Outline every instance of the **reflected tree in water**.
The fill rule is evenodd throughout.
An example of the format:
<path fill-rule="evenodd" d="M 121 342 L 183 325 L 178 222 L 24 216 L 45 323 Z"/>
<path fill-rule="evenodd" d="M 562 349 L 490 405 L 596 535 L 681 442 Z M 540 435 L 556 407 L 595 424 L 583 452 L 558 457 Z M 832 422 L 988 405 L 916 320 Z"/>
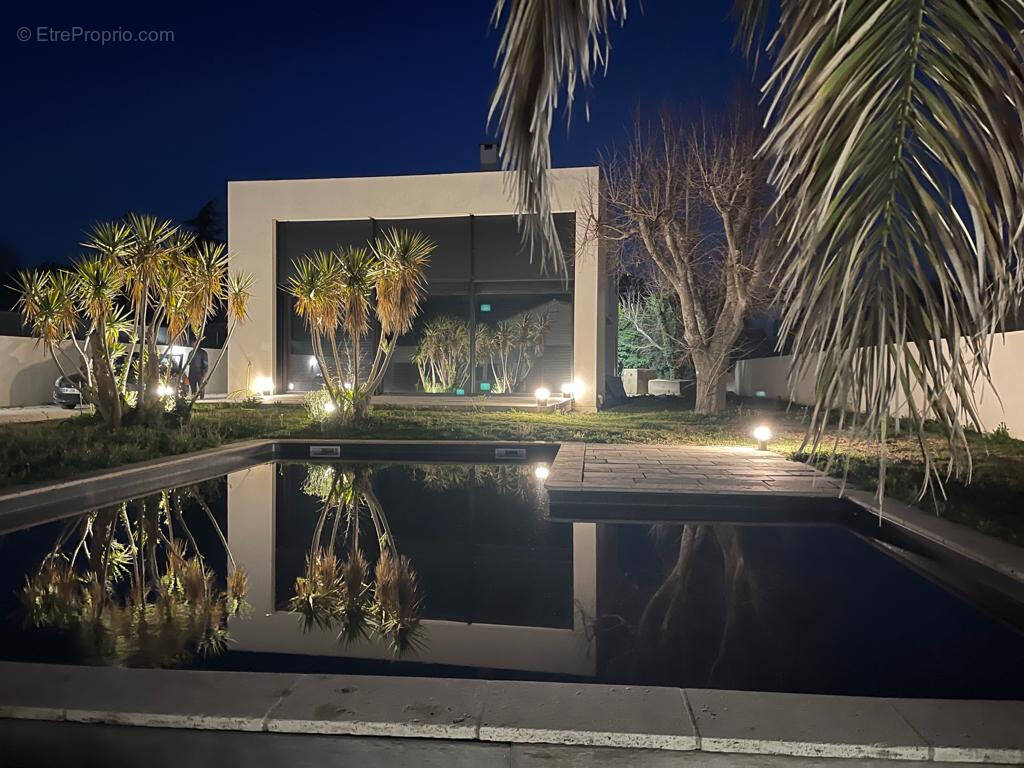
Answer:
<path fill-rule="evenodd" d="M 67 522 L 35 574 L 28 577 L 20 594 L 26 625 L 55 631 L 69 638 L 85 662 L 157 667 L 182 665 L 195 657 L 223 653 L 229 641 L 227 618 L 247 613 L 247 576 L 243 567 L 236 564 L 202 487 L 191 486 L 105 508 Z M 185 508 L 198 509 L 208 519 L 225 552 L 230 567 L 222 590 L 186 520 Z"/>
<path fill-rule="evenodd" d="M 604 674 L 607 679 L 624 679 L 709 687 L 731 687 L 744 679 L 763 678 L 767 686 L 802 645 L 789 628 L 814 619 L 786 595 L 794 585 L 780 583 L 777 573 L 771 578 L 764 570 L 772 562 L 751 543 L 752 527 L 700 524 L 656 525 L 648 529 L 654 564 L 648 578 L 636 573 L 623 575 L 624 590 L 614 598 L 606 598 L 604 613 L 591 623 L 590 634 L 598 639 L 604 660 Z M 768 583 L 783 591 L 771 597 L 764 591 Z M 754 641 L 758 646 L 756 654 L 749 652 Z"/>
<path fill-rule="evenodd" d="M 494 491 L 497 495 L 529 502 L 532 509 L 540 511 L 543 499 L 542 484 L 537 482 L 532 464 L 427 464 L 413 465 L 413 474 L 423 489 L 438 492 L 470 488 L 486 488 Z"/>
<path fill-rule="evenodd" d="M 408 558 L 399 553 L 385 513 L 372 487 L 370 468 L 318 464 L 309 466 L 302 491 L 321 500 L 322 506 L 314 531 L 304 574 L 297 578 L 289 607 L 300 619 L 303 629 L 338 630 L 338 641 L 346 645 L 359 640 L 379 640 L 387 644 L 396 657 L 422 645 L 422 597 L 417 576 Z M 364 549 L 365 537 L 363 530 L 366 517 L 372 527 L 377 556 L 372 572 Z"/>

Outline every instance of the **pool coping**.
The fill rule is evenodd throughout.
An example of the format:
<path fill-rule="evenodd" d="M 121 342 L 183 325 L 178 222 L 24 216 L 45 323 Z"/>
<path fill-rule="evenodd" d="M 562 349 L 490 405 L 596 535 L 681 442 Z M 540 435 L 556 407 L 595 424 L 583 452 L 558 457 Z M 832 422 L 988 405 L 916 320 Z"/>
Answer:
<path fill-rule="evenodd" d="M 454 740 L 462 742 L 533 743 L 736 754 L 1008 764 L 1024 764 L 1024 701 L 922 700 L 610 685 L 401 677 L 139 669 L 0 662 L 0 719 L 108 724 L 141 727 Z"/>

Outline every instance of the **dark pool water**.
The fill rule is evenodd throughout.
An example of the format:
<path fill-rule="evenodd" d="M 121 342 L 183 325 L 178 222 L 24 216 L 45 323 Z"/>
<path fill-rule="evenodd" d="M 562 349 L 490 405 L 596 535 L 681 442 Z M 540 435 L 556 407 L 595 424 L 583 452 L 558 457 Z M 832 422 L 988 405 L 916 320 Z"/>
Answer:
<path fill-rule="evenodd" d="M 0 656 L 7 659 L 228 669 L 342 672 L 580 681 L 843 694 L 960 698 L 1024 698 L 1024 637 L 1009 624 L 928 578 L 871 537 L 838 525 L 796 526 L 559 522 L 547 519 L 538 464 L 301 464 L 263 465 L 110 509 L 0 536 Z"/>

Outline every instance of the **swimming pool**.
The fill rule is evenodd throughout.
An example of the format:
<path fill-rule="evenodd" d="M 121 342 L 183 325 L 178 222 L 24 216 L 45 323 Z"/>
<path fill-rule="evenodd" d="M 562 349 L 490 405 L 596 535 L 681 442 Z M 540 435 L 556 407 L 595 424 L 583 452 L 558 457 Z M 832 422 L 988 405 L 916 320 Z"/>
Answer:
<path fill-rule="evenodd" d="M 880 535 L 869 519 L 794 524 L 704 523 L 658 520 L 648 511 L 621 510 L 614 522 L 549 517 L 542 472 L 553 454 L 540 453 L 523 462 L 280 461 L 259 463 L 213 479 L 0 536 L 0 645 L 4 659 L 293 672 L 300 671 L 593 682 L 858 695 L 991 699 L 1024 697 L 1024 642 L 1017 615 L 984 595 L 984 587 L 935 554 Z"/>

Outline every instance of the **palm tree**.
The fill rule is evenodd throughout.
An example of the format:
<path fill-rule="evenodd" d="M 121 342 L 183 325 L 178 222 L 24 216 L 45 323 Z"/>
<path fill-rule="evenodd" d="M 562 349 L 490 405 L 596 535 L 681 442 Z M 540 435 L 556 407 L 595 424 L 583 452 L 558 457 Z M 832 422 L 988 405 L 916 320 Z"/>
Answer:
<path fill-rule="evenodd" d="M 170 410 L 181 420 L 188 419 L 197 396 L 217 366 L 212 366 L 191 398 L 179 397 L 181 381 L 204 336 L 208 321 L 224 306 L 229 322 L 227 339 L 246 318 L 253 277 L 242 273 L 229 273 L 229 255 L 222 244 L 196 240 L 167 221 L 151 216 L 130 214 L 122 221 L 95 223 L 83 245 L 89 250 L 71 268 L 47 272 L 36 270 L 19 272 L 16 281 L 22 318 L 50 354 L 63 375 L 81 375 L 84 399 L 93 404 L 104 422 L 116 430 L 127 413 L 135 422 L 155 422 Z M 162 372 L 172 347 L 190 347 L 176 378 Z M 163 352 L 158 349 L 159 329 L 166 328 Z M 133 370 L 138 379 L 130 393 L 128 379 Z M 162 384 L 173 394 L 160 394 Z"/>
<path fill-rule="evenodd" d="M 934 479 L 941 490 L 942 473 L 924 429 L 927 419 L 941 424 L 949 457 L 945 474 L 969 479 L 971 463 L 963 426 L 982 428 L 976 405 L 976 383 L 989 380 L 989 345 L 1024 291 L 1024 272 L 1018 269 L 1024 209 L 1024 143 L 1021 120 L 1024 109 L 1024 1 L 1013 0 L 736 0 L 741 42 L 757 61 L 764 54 L 771 68 L 765 86 L 769 134 L 760 151 L 769 155 L 784 252 L 775 280 L 785 303 L 780 342 L 794 352 L 794 376 L 813 375 L 818 387 L 808 438 L 814 453 L 833 412 L 854 408 L 862 413 L 861 428 L 883 446 L 894 413 L 906 408 L 927 466 L 921 495 Z M 506 20 L 499 51 L 503 61 L 490 112 L 498 111 L 504 167 L 516 169 L 518 202 L 531 232 L 550 245 L 545 253 L 557 253 L 546 173 L 550 164 L 549 133 L 553 113 L 564 83 L 568 113 L 578 81 L 587 85 L 597 65 L 606 63 L 608 25 L 626 14 L 626 0 L 497 0 L 493 21 Z"/>
<path fill-rule="evenodd" d="M 324 386 L 338 414 L 358 422 L 366 419 L 372 395 L 380 384 L 393 356 L 399 337 L 411 328 L 425 292 L 425 272 L 434 244 L 421 233 L 392 229 L 385 232 L 367 247 L 348 247 L 334 251 L 317 250 L 295 261 L 293 273 L 284 287 L 295 299 L 295 311 L 309 329 L 314 353 L 324 379 Z M 365 374 L 361 371 L 362 340 L 369 332 L 371 310 L 380 328 L 373 360 Z M 347 367 L 338 342 L 339 332 L 346 337 L 352 361 Z"/>

